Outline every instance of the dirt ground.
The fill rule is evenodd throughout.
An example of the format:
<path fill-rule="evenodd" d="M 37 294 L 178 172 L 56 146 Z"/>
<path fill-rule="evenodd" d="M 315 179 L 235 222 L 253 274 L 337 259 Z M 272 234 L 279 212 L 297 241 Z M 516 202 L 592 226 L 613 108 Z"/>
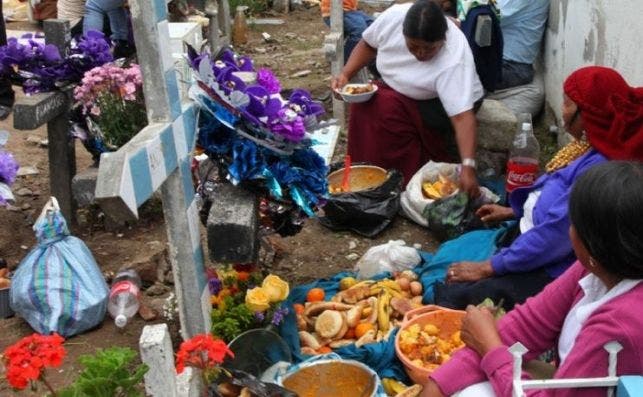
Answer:
<path fill-rule="evenodd" d="M 287 15 L 268 14 L 261 17 L 285 19 L 284 25 L 249 25 L 250 40 L 248 44 L 240 48 L 238 52 L 250 55 L 257 65 L 271 68 L 277 75 L 285 89 L 306 88 L 317 98 L 329 97 L 328 84 L 330 65 L 324 58 L 321 48 L 324 36 L 329 31 L 321 20 L 318 7 L 294 11 Z M 399 217 L 389 228 L 374 239 L 367 239 L 348 232 L 336 233 L 322 227 L 316 219 L 309 219 L 300 234 L 281 240 L 279 253 L 269 268 L 295 285 L 328 276 L 353 267 L 356 261 L 369 247 L 395 239 L 402 239 L 411 244 L 421 244 L 423 249 L 431 251 L 438 245 L 424 229 Z M 13 187 L 14 193 L 24 190 L 25 195 L 16 195 L 16 203 L 9 209 L 0 206 L 0 254 L 13 270 L 35 243 L 32 225 L 49 196 L 49 177 L 47 149 L 36 142 L 46 138 L 46 128 L 30 131 L 17 131 L 12 128 L 13 120 L 12 116 L 0 123 L 0 129 L 8 129 L 12 133 L 6 148 L 14 155 L 21 166 L 32 166 L 38 169 L 38 175 L 19 177 Z M 146 255 L 146 247 L 151 244 L 165 243 L 167 239 L 159 202 L 154 202 L 145 206 L 138 224 L 118 230 L 106 231 L 99 219 L 81 216 L 81 224 L 72 226 L 72 233 L 86 242 L 104 273 L 114 272 L 126 264 L 140 260 Z M 114 346 L 127 346 L 137 349 L 140 332 L 146 322 L 137 317 L 123 332 L 117 331 L 110 318 L 106 318 L 103 324 L 96 329 L 70 339 L 66 344 L 68 355 L 63 366 L 51 374 L 52 383 L 57 387 L 71 383 L 79 369 L 76 358 L 80 355 L 93 352 L 95 348 Z M 33 331 L 22 319 L 0 319 L 0 351 Z M 77 169 L 81 170 L 91 165 L 91 158 L 82 146 L 77 144 Z M 345 152 L 346 138 L 342 134 L 336 149 L 335 160 L 340 160 Z M 0 380 L 0 395 L 8 395 L 10 390 L 3 376 Z M 7 29 L 35 28 L 29 25 L 9 23 Z M 270 33 L 272 40 L 266 43 L 261 36 L 263 32 Z M 292 75 L 306 70 L 311 72 L 302 78 Z M 23 392 L 18 395 L 42 395 L 37 392 Z M 179 340 L 175 333 L 175 343 Z M 17 87 L 16 92 L 22 95 Z"/>

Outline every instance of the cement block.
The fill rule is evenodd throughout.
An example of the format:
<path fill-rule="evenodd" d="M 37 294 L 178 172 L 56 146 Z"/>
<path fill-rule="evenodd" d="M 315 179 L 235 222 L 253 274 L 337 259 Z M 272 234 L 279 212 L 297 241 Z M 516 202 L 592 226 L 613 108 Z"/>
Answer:
<path fill-rule="evenodd" d="M 76 174 L 72 179 L 72 194 L 74 199 L 79 207 L 85 207 L 94 203 L 96 184 L 98 173 L 98 168 L 90 167 Z"/>
<path fill-rule="evenodd" d="M 212 196 L 212 204 L 207 221 L 207 234 L 210 259 L 215 262 L 238 263 L 248 263 L 256 261 L 259 249 L 258 232 L 259 228 L 258 215 L 258 199 L 256 195 L 244 189 L 227 184 L 220 184 L 215 186 Z"/>
<path fill-rule="evenodd" d="M 479 148 L 487 149 L 493 151 L 500 152 L 510 150 L 517 127 L 517 119 L 511 110 L 499 101 L 495 100 L 485 99 L 481 107 L 476 115 L 478 122 L 478 133 L 477 140 Z"/>
<path fill-rule="evenodd" d="M 139 345 L 141 356 L 141 360 L 150 367 L 144 378 L 145 382 L 145 390 L 148 395 L 153 396 L 176 397 L 176 373 L 174 365 L 174 354 L 167 324 L 158 324 L 154 325 L 148 325 L 144 327 L 139 340 Z"/>
<path fill-rule="evenodd" d="M 186 367 L 182 373 L 177 375 L 176 382 L 177 392 L 176 397 L 201 397 L 203 394 L 203 382 L 199 370 L 192 367 Z"/>

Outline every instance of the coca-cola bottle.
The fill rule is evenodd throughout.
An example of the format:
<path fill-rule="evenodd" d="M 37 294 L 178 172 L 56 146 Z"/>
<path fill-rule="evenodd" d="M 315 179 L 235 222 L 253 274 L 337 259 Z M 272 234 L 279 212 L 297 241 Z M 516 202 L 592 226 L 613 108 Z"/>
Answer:
<path fill-rule="evenodd" d="M 119 272 L 113 280 L 112 287 L 109 296 L 108 307 L 108 311 L 115 321 L 115 325 L 119 328 L 123 328 L 127 323 L 138 311 L 140 303 L 140 292 L 141 280 L 135 270 L 131 269 L 127 269 Z"/>
<path fill-rule="evenodd" d="M 512 147 L 510 151 L 507 169 L 506 190 L 509 195 L 516 188 L 529 186 L 533 184 L 538 174 L 539 168 L 539 154 L 540 148 L 537 140 L 533 133 L 533 129 L 529 116 L 529 121 L 524 121 L 520 123 L 520 127 L 515 136 Z"/>

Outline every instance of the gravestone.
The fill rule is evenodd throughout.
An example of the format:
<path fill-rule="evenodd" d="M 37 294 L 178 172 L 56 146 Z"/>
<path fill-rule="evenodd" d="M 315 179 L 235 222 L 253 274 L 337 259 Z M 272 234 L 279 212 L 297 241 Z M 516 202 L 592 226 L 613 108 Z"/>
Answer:
<path fill-rule="evenodd" d="M 191 154 L 196 140 L 196 108 L 194 104 L 181 104 L 177 80 L 169 48 L 170 44 L 166 0 L 130 0 L 136 47 L 143 77 L 143 86 L 149 124 L 116 152 L 104 153 L 101 157 L 96 190 L 96 201 L 109 216 L 116 219 L 138 218 L 138 208 L 160 188 L 169 244 L 169 254 L 173 271 L 178 302 L 182 337 L 187 338 L 210 330 L 210 299 L 204 268 L 204 256 L 200 236 L 197 207 L 190 169 Z"/>

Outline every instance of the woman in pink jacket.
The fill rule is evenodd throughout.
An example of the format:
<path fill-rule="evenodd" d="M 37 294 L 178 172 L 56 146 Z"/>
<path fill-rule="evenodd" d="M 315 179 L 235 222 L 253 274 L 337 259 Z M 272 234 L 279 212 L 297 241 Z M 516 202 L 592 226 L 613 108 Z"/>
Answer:
<path fill-rule="evenodd" d="M 496 323 L 490 311 L 469 306 L 462 327 L 462 340 L 468 345 L 430 375 L 423 391 L 422 397 L 453 395 L 459 391 L 459 396 L 489 396 L 508 397 L 512 396 L 512 357 L 507 348 L 519 341 L 529 350 L 523 360 L 533 360 L 547 350 L 556 349 L 558 356 L 554 378 L 592 378 L 608 376 L 608 355 L 603 346 L 610 341 L 617 341 L 624 347 L 618 354 L 617 375 L 643 375 L 643 317 L 640 313 L 643 296 L 643 177 L 643 163 L 615 161 L 603 163 L 592 168 L 578 179 L 571 193 L 569 215 L 571 220 L 570 237 L 578 261 L 539 294 L 518 306 Z M 606 395 L 606 388 L 568 388 L 564 389 L 534 389 L 526 391 L 527 396 L 565 396 L 602 397 Z M 529 374 L 523 371 L 522 378 L 529 378 Z"/>

